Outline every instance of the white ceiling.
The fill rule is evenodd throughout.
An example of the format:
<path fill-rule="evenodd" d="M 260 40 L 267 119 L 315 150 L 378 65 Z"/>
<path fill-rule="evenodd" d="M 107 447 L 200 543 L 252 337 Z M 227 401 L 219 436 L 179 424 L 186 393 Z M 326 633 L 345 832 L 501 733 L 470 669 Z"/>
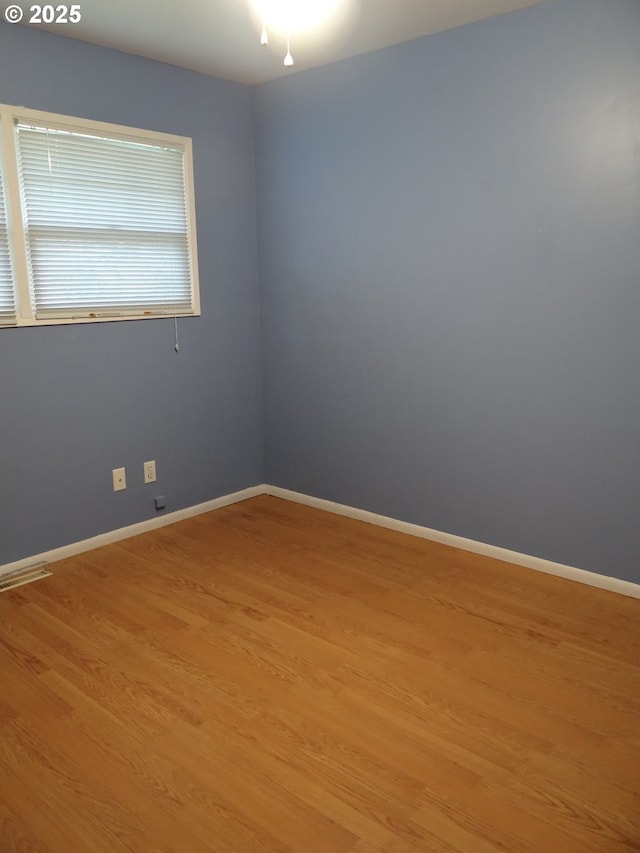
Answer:
<path fill-rule="evenodd" d="M 271 32 L 269 47 L 259 47 L 260 24 L 249 0 L 80 0 L 82 19 L 79 24 L 53 24 L 41 27 L 55 33 L 244 83 L 258 83 L 308 68 L 353 56 L 536 4 L 545 0 L 343 0 L 346 9 L 327 36 L 312 33 L 292 35 L 291 48 L 296 62 L 292 69 L 283 67 L 285 45 L 283 35 Z M 26 23 L 28 4 L 23 4 L 26 14 L 22 25 L 35 27 Z"/>

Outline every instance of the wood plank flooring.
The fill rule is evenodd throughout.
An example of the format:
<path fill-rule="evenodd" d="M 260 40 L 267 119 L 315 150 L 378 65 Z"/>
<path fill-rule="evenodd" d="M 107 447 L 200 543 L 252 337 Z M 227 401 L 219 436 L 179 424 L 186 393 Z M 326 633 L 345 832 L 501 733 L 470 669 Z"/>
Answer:
<path fill-rule="evenodd" d="M 640 602 L 273 498 L 261 497 L 54 564 L 54 576 L 0 595 L 0 705 L 1 851 L 114 851 L 362 853 L 421 851 L 428 853 L 613 853 L 640 849 Z"/>

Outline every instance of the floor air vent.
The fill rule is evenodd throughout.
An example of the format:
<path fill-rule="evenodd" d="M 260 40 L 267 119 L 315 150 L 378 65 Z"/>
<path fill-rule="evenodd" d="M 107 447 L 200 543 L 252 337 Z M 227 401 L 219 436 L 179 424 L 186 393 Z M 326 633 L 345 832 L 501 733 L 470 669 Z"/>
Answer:
<path fill-rule="evenodd" d="M 47 563 L 40 563 L 0 577 L 0 592 L 8 591 L 17 587 L 43 578 L 53 574 L 47 567 Z"/>

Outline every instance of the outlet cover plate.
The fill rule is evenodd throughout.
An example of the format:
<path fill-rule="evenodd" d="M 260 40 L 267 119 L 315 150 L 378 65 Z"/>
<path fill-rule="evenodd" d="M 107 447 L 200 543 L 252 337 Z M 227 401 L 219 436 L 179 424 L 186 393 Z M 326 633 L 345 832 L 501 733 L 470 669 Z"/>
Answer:
<path fill-rule="evenodd" d="M 124 467 L 119 468 L 112 469 L 113 485 L 113 491 L 115 492 L 127 489 L 126 488 L 126 472 Z"/>

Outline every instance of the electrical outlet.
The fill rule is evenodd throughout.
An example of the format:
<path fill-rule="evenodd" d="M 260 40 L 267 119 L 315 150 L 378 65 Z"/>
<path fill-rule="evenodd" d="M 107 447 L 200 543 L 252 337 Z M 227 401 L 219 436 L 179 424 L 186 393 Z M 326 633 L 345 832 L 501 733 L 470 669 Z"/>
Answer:
<path fill-rule="evenodd" d="M 126 489 L 126 475 L 125 468 L 121 467 L 112 470 L 113 482 L 113 492 L 124 490 Z"/>
<path fill-rule="evenodd" d="M 144 483 L 151 483 L 156 481 L 156 464 L 154 460 L 144 463 Z"/>

